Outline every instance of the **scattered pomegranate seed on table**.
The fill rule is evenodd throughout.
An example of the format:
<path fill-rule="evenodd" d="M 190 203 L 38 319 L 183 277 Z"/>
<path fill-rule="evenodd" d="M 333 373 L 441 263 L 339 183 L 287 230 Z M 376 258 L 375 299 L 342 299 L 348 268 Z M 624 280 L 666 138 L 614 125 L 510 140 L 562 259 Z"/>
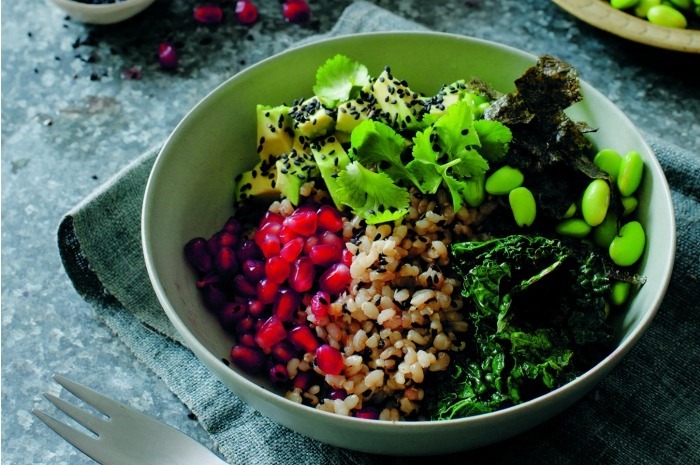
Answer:
<path fill-rule="evenodd" d="M 202 24 L 218 24 L 222 22 L 223 16 L 223 12 L 220 6 L 216 4 L 211 3 L 207 3 L 207 4 L 196 6 L 193 11 L 193 15 L 196 21 Z"/>
<path fill-rule="evenodd" d="M 172 44 L 164 42 L 159 45 L 158 53 L 158 57 L 159 63 L 163 68 L 168 69 L 175 69 L 178 64 L 178 59 L 176 51 Z"/>
<path fill-rule="evenodd" d="M 304 0 L 288 0 L 283 3 L 283 15 L 286 21 L 291 23 L 300 24 L 308 22 L 310 18 L 310 9 L 308 3 Z"/>
<path fill-rule="evenodd" d="M 238 0 L 235 7 L 235 11 L 238 21 L 243 24 L 252 24 L 257 20 L 258 16 L 258 10 L 256 6 L 251 2 L 247 0 Z"/>

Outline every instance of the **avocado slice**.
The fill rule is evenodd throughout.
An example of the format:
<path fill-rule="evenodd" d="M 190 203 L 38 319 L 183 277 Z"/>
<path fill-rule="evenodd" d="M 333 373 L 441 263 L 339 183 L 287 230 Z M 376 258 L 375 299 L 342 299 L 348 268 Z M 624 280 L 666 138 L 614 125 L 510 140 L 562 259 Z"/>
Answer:
<path fill-rule="evenodd" d="M 274 107 L 262 105 L 257 105 L 256 109 L 257 119 L 257 135 L 258 145 L 257 150 L 261 160 L 273 160 L 283 153 L 288 153 L 293 144 L 294 134 L 292 130 L 292 121 L 289 115 L 289 107 L 284 105 Z"/>
<path fill-rule="evenodd" d="M 294 104 L 288 112 L 293 122 L 293 131 L 309 139 L 314 139 L 325 135 L 332 132 L 335 126 L 335 110 L 325 107 L 316 96 Z"/>
<path fill-rule="evenodd" d="M 423 97 L 410 89 L 405 81 L 394 78 L 389 67 L 385 67 L 384 71 L 378 76 L 371 86 L 371 91 L 378 107 L 378 119 L 383 122 L 391 126 L 398 131 L 420 128 L 421 126 L 420 122 L 424 109 L 422 102 Z"/>
<path fill-rule="evenodd" d="M 336 179 L 339 172 L 347 166 L 350 162 L 348 154 L 336 136 L 330 136 L 326 138 L 311 144 L 311 152 L 329 192 L 335 192 L 339 187 Z M 337 203 L 334 198 L 335 206 L 339 209 L 343 209 L 342 205 Z"/>
<path fill-rule="evenodd" d="M 238 175 L 235 179 L 234 200 L 236 204 L 247 199 L 256 198 L 260 198 L 273 199 L 278 197 L 280 193 L 279 189 L 276 185 L 277 172 L 274 164 L 270 164 L 267 160 L 260 160 L 252 169 Z"/>
<path fill-rule="evenodd" d="M 303 152 L 298 152 L 292 149 L 289 154 L 282 154 L 275 164 L 276 172 L 276 187 L 282 195 L 289 199 L 294 206 L 299 205 L 300 199 L 300 192 L 301 186 L 311 178 L 317 175 L 318 171 L 311 155 Z"/>

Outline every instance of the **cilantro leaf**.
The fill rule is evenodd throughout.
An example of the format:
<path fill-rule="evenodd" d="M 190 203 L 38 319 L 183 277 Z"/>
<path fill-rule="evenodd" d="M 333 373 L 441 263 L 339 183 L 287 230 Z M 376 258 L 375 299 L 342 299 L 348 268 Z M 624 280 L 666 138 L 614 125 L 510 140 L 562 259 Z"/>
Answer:
<path fill-rule="evenodd" d="M 464 178 L 479 177 L 484 176 L 489 167 L 488 163 L 475 149 L 463 149 L 454 154 L 453 158 L 459 160 L 459 163 L 455 164 L 453 169 L 456 174 Z"/>
<path fill-rule="evenodd" d="M 418 186 L 417 178 L 406 168 L 401 158 L 405 145 L 405 139 L 386 124 L 370 120 L 365 120 L 356 127 L 351 134 L 351 145 L 356 159 L 366 166 L 377 166 L 378 170 L 386 173 L 392 178 L 398 180 L 406 180 Z"/>
<path fill-rule="evenodd" d="M 328 60 L 317 70 L 316 77 L 316 83 L 313 88 L 314 94 L 327 106 L 331 108 L 335 107 L 339 102 L 358 97 L 361 88 L 370 83 L 370 76 L 367 68 L 363 65 L 350 59 L 344 55 L 338 54 Z"/>
<path fill-rule="evenodd" d="M 444 115 L 437 120 L 433 125 L 434 130 L 438 136 L 440 143 L 446 152 L 454 154 L 468 146 L 480 146 L 479 138 L 474 128 L 474 117 L 472 105 L 465 101 L 460 101 L 448 107 Z"/>
<path fill-rule="evenodd" d="M 509 144 L 513 138 L 511 130 L 501 122 L 481 119 L 474 121 L 474 128 L 478 135 L 481 145 L 479 153 L 489 161 L 498 161 L 504 158 L 508 150 Z"/>
<path fill-rule="evenodd" d="M 395 220 L 401 218 L 408 212 L 409 200 L 408 190 L 395 184 L 391 177 L 385 173 L 374 172 L 364 167 L 357 160 L 346 166 L 345 170 L 340 171 L 337 179 L 339 187 L 336 193 L 340 201 L 352 209 L 354 214 L 361 216 L 370 224 Z"/>

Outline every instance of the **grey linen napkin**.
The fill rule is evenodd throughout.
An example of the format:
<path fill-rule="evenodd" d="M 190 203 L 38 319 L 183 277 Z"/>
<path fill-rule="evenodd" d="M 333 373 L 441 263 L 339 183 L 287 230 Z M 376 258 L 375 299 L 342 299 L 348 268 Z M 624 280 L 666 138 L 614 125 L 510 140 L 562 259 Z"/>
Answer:
<path fill-rule="evenodd" d="M 621 365 L 593 392 L 557 418 L 509 441 L 467 453 L 439 458 L 444 462 L 468 459 L 473 463 L 510 463 L 514 458 L 520 463 L 650 463 L 700 463 L 700 395 L 698 369 L 700 361 L 698 290 L 700 243 L 699 217 L 700 163 L 697 156 L 663 141 L 648 138 L 664 169 L 671 187 L 677 219 L 678 245 L 675 267 L 668 294 L 653 324 Z M 143 260 L 140 239 L 140 211 L 146 182 L 158 150 L 157 146 L 139 157 L 65 216 L 58 228 L 58 246 L 66 270 L 79 294 L 94 306 L 97 313 L 143 363 L 153 370 L 197 417 L 227 459 L 234 464 L 275 464 L 408 463 L 411 459 L 378 457 L 329 446 L 299 435 L 262 416 L 231 393 L 179 342 L 179 336 L 162 310 L 151 288 Z M 315 38 L 368 31 L 424 28 L 363 1 L 349 6 L 329 33 Z"/>

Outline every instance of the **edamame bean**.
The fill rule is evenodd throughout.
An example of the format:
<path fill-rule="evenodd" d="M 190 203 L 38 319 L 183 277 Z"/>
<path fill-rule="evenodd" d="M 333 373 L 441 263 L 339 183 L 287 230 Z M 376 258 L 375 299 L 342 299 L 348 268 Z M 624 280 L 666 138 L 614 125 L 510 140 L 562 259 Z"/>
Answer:
<path fill-rule="evenodd" d="M 573 201 L 570 206 L 567 211 L 566 211 L 562 217 L 564 219 L 571 218 L 576 213 L 577 209 L 576 205 Z"/>
<path fill-rule="evenodd" d="M 692 2 L 691 0 L 670 0 L 671 3 L 675 6 L 682 9 L 686 9 L 686 10 L 691 8 Z"/>
<path fill-rule="evenodd" d="M 515 221 L 520 227 L 531 226 L 536 218 L 536 203 L 533 195 L 531 191 L 525 187 L 518 187 L 509 192 L 509 202 Z"/>
<path fill-rule="evenodd" d="M 596 154 L 593 161 L 595 165 L 603 171 L 610 175 L 613 179 L 617 179 L 619 173 L 622 156 L 616 151 L 612 149 L 603 149 Z"/>
<path fill-rule="evenodd" d="M 483 177 L 473 178 L 466 180 L 466 188 L 462 192 L 467 204 L 472 207 L 476 207 L 480 206 L 483 202 L 485 198 L 485 189 L 484 191 L 485 178 Z"/>
<path fill-rule="evenodd" d="M 612 241 L 618 234 L 617 219 L 615 212 L 609 211 L 602 223 L 593 229 L 592 238 L 594 243 L 603 249 L 608 249 Z"/>
<path fill-rule="evenodd" d="M 617 9 L 627 9 L 633 7 L 637 4 L 639 0 L 611 0 L 610 2 L 613 7 Z"/>
<path fill-rule="evenodd" d="M 643 172 L 644 163 L 639 152 L 631 151 L 625 155 L 621 161 L 619 175 L 617 179 L 617 184 L 620 194 L 625 197 L 632 195 L 640 185 Z"/>
<path fill-rule="evenodd" d="M 518 169 L 505 165 L 494 172 L 486 179 L 485 188 L 486 192 L 493 195 L 503 195 L 507 194 L 514 189 L 521 186 L 524 180 L 524 174 Z"/>
<path fill-rule="evenodd" d="M 613 305 L 620 306 L 626 303 L 630 293 L 631 285 L 630 283 L 621 281 L 616 281 L 611 287 L 610 300 Z"/>
<path fill-rule="evenodd" d="M 609 255 L 613 262 L 619 266 L 628 266 L 632 265 L 640 259 L 644 250 L 646 240 L 644 231 L 640 223 L 636 221 L 632 221 L 622 226 L 618 235 L 613 239 L 609 247 Z"/>
<path fill-rule="evenodd" d="M 591 230 L 591 226 L 582 219 L 578 218 L 571 218 L 563 221 L 558 224 L 555 228 L 556 232 L 562 235 L 574 237 L 578 238 L 582 238 L 589 234 Z"/>
<path fill-rule="evenodd" d="M 645 18 L 646 19 L 648 12 L 651 7 L 656 6 L 661 4 L 661 0 L 641 0 L 637 5 L 634 10 L 635 15 L 641 18 Z"/>
<path fill-rule="evenodd" d="M 621 200 L 624 209 L 623 216 L 627 216 L 631 214 L 637 208 L 638 204 L 638 200 L 634 197 L 622 197 Z"/>
<path fill-rule="evenodd" d="M 584 192 L 581 202 L 581 209 L 584 220 L 591 226 L 597 226 L 602 223 L 606 216 L 610 201 L 610 187 L 608 183 L 601 179 L 594 179 L 588 186 Z"/>
<path fill-rule="evenodd" d="M 652 6 L 648 11 L 647 16 L 648 21 L 654 24 L 674 28 L 678 28 L 683 29 L 687 27 L 687 21 L 683 14 L 679 11 L 670 6 L 661 4 L 663 5 Z"/>

